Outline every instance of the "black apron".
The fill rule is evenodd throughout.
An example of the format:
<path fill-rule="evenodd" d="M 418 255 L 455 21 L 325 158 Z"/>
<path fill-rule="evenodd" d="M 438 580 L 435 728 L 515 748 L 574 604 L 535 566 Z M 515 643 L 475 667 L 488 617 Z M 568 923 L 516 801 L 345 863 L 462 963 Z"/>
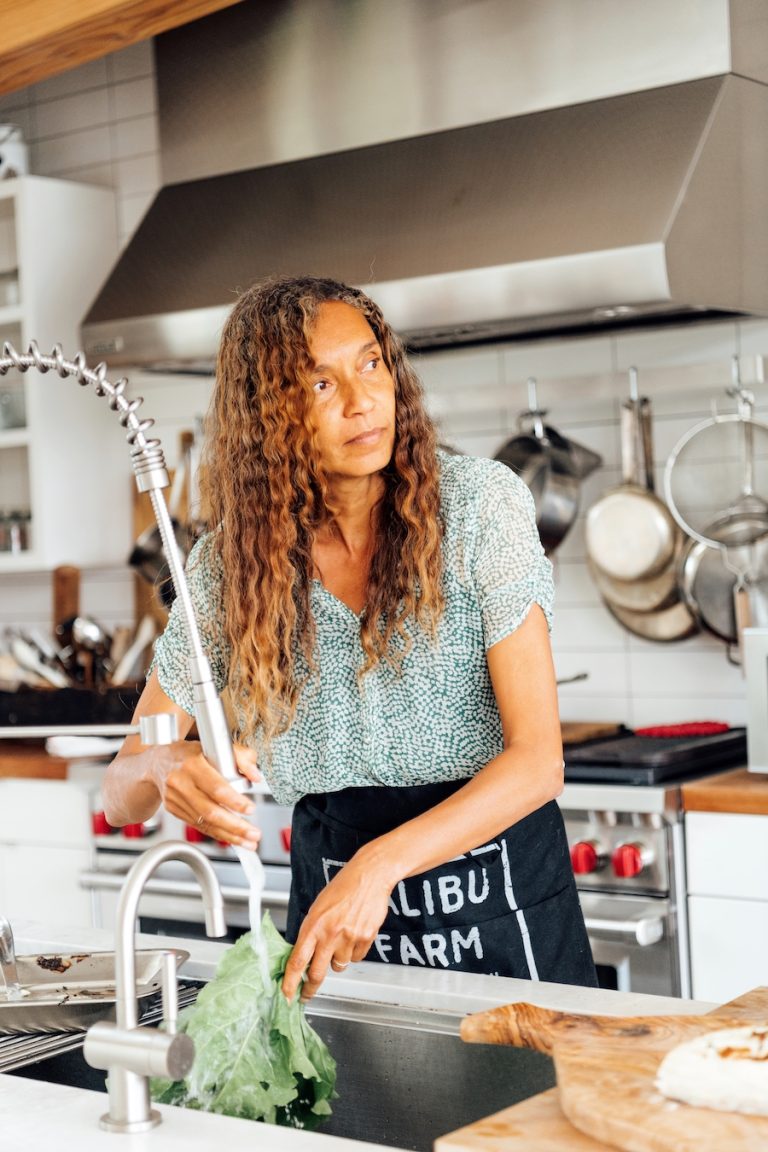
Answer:
<path fill-rule="evenodd" d="M 365 960 L 597 987 L 597 979 L 573 875 L 561 812 L 554 800 L 523 819 L 486 844 L 433 869 L 398 883 L 391 895 L 388 914 Z M 362 845 L 430 809 L 465 784 L 466 780 L 410 787 L 355 787 L 325 794 L 307 795 L 295 805 L 292 824 L 291 857 L 292 877 L 286 937 L 293 944 L 304 918 L 319 892 Z"/>

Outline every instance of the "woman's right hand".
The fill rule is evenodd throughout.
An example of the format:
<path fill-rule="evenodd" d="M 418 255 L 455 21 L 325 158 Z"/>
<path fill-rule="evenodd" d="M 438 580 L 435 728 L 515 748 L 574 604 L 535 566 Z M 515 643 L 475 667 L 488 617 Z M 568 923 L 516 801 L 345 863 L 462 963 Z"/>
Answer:
<path fill-rule="evenodd" d="M 126 737 L 119 753 L 107 768 L 102 781 L 102 794 L 106 819 L 115 827 L 144 820 L 156 812 L 159 804 L 186 823 L 200 828 L 206 835 L 239 846 L 256 848 L 261 834 L 245 817 L 254 807 L 252 801 L 234 788 L 203 755 L 200 742 L 182 739 L 191 730 L 193 718 L 172 702 L 159 685 L 157 673 L 152 671 L 133 715 L 133 724 L 138 724 L 140 717 L 162 713 L 175 716 L 181 739 L 166 745 L 143 745 L 135 732 Z M 236 767 L 246 779 L 256 782 L 261 780 L 254 751 L 235 744 L 233 749 Z"/>
<path fill-rule="evenodd" d="M 254 810 L 254 802 L 231 786 L 213 765 L 204 756 L 198 741 L 183 741 L 168 747 L 169 756 L 153 756 L 150 773 L 165 808 L 186 823 L 195 826 L 214 839 L 249 848 L 257 848 L 261 833 L 245 817 Z M 262 778 L 257 766 L 255 753 L 241 744 L 233 747 L 236 768 L 245 778 L 258 783 Z"/>

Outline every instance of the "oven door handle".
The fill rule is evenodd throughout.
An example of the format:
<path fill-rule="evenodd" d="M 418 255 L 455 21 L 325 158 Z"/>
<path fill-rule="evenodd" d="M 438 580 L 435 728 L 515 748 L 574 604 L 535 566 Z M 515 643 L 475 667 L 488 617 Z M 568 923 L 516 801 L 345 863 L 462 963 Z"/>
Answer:
<path fill-rule="evenodd" d="M 175 897 L 200 897 L 200 888 L 196 882 L 190 881 L 154 879 L 150 878 L 144 885 L 142 893 Z M 80 873 L 79 881 L 82 888 L 93 890 L 118 890 L 123 887 L 127 873 L 90 870 Z M 224 901 L 229 903 L 247 905 L 250 897 L 250 889 L 243 887 L 221 885 L 221 893 Z M 264 906 L 277 907 L 287 907 L 289 896 L 287 892 L 265 889 L 262 893 L 262 902 Z"/>
<path fill-rule="evenodd" d="M 624 920 L 589 916 L 585 917 L 585 925 L 588 933 L 592 932 L 607 935 L 633 936 L 637 944 L 644 947 L 651 946 L 659 942 L 663 935 L 664 930 L 663 917 L 656 915 L 652 915 Z"/>

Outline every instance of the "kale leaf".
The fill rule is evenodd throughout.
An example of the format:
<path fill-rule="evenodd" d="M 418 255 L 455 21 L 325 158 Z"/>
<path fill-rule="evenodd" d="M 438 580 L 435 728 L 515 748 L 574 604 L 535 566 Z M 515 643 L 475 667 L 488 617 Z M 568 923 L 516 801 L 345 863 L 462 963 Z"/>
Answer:
<path fill-rule="evenodd" d="M 285 943 L 266 912 L 261 927 L 266 950 L 266 968 L 253 946 L 253 933 L 245 934 L 223 955 L 214 978 L 201 990 L 196 1002 L 179 1014 L 179 1031 L 187 1033 L 195 1042 L 195 1062 L 186 1080 L 178 1082 L 156 1079 L 151 1082 L 152 1098 L 158 1102 L 312 1130 L 331 1113 L 330 1100 L 335 1099 L 336 1063 L 322 1040 L 310 1026 L 298 996 L 290 1004 L 279 990 L 292 945 Z"/>

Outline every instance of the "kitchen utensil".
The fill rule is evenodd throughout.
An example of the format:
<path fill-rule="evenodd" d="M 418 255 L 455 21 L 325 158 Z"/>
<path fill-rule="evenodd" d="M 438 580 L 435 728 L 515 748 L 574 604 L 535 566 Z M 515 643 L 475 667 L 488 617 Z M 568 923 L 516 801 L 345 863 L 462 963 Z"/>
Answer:
<path fill-rule="evenodd" d="M 598 739 L 603 739 L 619 735 L 623 729 L 623 725 L 613 722 L 561 721 L 561 737 L 564 745 L 575 745 Z"/>
<path fill-rule="evenodd" d="M 163 607 L 169 608 L 174 598 L 174 591 L 163 549 L 162 539 L 157 524 L 142 532 L 136 541 L 127 562 L 149 583 L 155 588 Z M 178 514 L 189 473 L 189 458 L 195 434 L 186 430 L 180 434 L 179 462 L 175 471 L 168 501 L 168 508 L 176 542 L 183 559 L 187 557 L 193 543 L 192 536 L 186 524 L 179 522 Z"/>
<path fill-rule="evenodd" d="M 717 414 L 697 424 L 681 437 L 666 462 L 664 484 L 670 511 L 686 534 L 714 548 L 720 548 L 727 544 L 750 545 L 768 535 L 768 503 L 763 493 L 768 494 L 768 425 L 753 419 L 754 395 L 740 385 L 738 356 L 732 360 L 732 384 L 726 389 L 727 395 L 736 398 L 736 413 Z M 713 526 L 721 528 L 727 524 L 732 526 L 727 539 L 710 531 Z"/>
<path fill-rule="evenodd" d="M 632 611 L 646 613 L 669 607 L 679 599 L 677 567 L 674 554 L 671 561 L 656 574 L 642 580 L 618 580 L 606 574 L 588 558 L 587 562 L 590 574 L 603 599 L 611 606 Z M 680 551 L 681 546 L 676 545 L 676 553 Z"/>
<path fill-rule="evenodd" d="M 8 639 L 9 647 L 11 654 L 21 667 L 34 673 L 53 687 L 64 688 L 71 686 L 71 680 L 64 672 L 48 666 L 40 656 L 36 649 L 23 638 L 20 634 L 10 633 Z"/>
<path fill-rule="evenodd" d="M 735 592 L 737 577 L 725 563 L 723 551 L 709 546 L 690 537 L 683 549 L 679 565 L 678 584 L 684 600 L 703 628 L 728 645 L 727 654 L 731 663 L 740 663 L 738 647 L 738 631 L 735 613 Z M 756 575 L 746 586 L 749 603 L 749 616 L 753 626 L 762 627 L 768 626 L 768 541 L 762 540 L 751 546 Z"/>
<path fill-rule="evenodd" d="M 113 671 L 110 678 L 113 685 L 123 684 L 130 680 L 140 657 L 149 644 L 154 640 L 157 632 L 157 627 L 153 618 L 149 615 L 145 615 L 139 623 L 134 639 Z"/>
<path fill-rule="evenodd" d="M 678 529 L 669 511 L 654 490 L 651 436 L 651 408 L 649 398 L 638 396 L 636 368 L 630 370 L 630 396 L 621 409 L 622 484 L 604 494 L 588 511 L 585 526 L 586 547 L 589 559 L 606 577 L 627 582 L 647 579 L 657 575 L 672 561 L 678 535 Z"/>
<path fill-rule="evenodd" d="M 579 502 L 580 481 L 601 464 L 601 458 L 589 449 L 566 438 L 542 421 L 546 413 L 537 406 L 536 381 L 532 376 L 528 381 L 529 409 L 521 414 L 519 422 L 522 429 L 531 428 L 509 440 L 494 457 L 514 470 L 524 481 L 531 490 L 535 504 L 537 525 L 545 552 L 550 555 L 563 540 L 575 521 Z"/>
<path fill-rule="evenodd" d="M 663 643 L 678 641 L 695 634 L 698 630 L 698 622 L 684 601 L 678 600 L 668 606 L 649 612 L 640 611 L 623 608 L 606 600 L 606 605 L 613 616 L 629 631 L 642 638 Z"/>
<path fill-rule="evenodd" d="M 80 600 L 80 570 L 74 565 L 61 565 L 54 568 L 52 576 L 52 589 L 53 599 L 52 612 L 54 629 L 66 620 L 74 618 L 79 614 Z"/>
<path fill-rule="evenodd" d="M 741 387 L 738 357 L 732 357 L 732 385 L 726 391 L 738 401 L 736 414 L 717 415 L 698 424 L 683 436 L 671 453 L 665 468 L 664 483 L 671 513 L 687 535 L 705 546 L 719 550 L 722 563 L 733 575 L 733 610 L 740 663 L 742 630 L 752 623 L 751 588 L 759 578 L 757 545 L 768 538 L 768 503 L 761 493 L 768 492 L 768 426 L 753 420 L 754 395 Z"/>
<path fill-rule="evenodd" d="M 685 1040 L 722 1028 L 765 1023 L 768 1018 L 768 988 L 757 989 L 704 1016 L 671 1016 L 605 1017 L 559 1013 L 528 1004 L 512 1004 L 466 1017 L 461 1023 L 461 1035 L 466 1042 L 511 1044 L 551 1054 L 555 1062 L 560 1108 L 571 1123 L 583 1133 L 629 1152 L 721 1152 L 739 1149 L 749 1152 L 768 1147 L 768 1118 L 674 1104 L 655 1090 L 655 1076 L 665 1053 Z"/>

